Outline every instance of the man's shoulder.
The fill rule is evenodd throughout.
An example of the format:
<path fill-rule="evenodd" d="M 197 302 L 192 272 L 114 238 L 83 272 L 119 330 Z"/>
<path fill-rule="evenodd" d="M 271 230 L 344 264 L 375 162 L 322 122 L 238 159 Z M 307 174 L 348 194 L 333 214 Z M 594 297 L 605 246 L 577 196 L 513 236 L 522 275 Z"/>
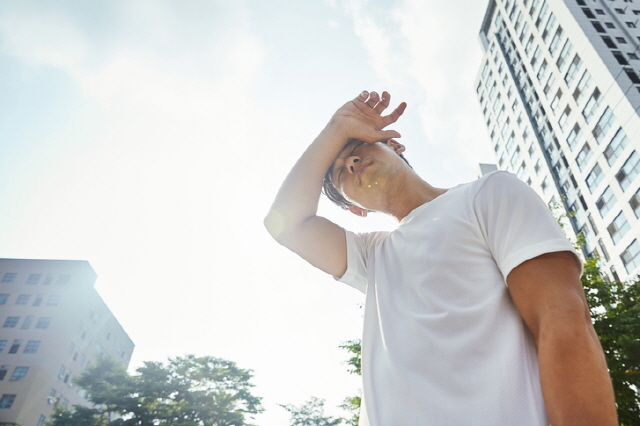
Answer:
<path fill-rule="evenodd" d="M 499 193 L 508 189 L 512 190 L 515 188 L 528 188 L 528 185 L 522 181 L 515 175 L 507 171 L 499 170 L 487 174 L 472 183 L 477 193 Z"/>

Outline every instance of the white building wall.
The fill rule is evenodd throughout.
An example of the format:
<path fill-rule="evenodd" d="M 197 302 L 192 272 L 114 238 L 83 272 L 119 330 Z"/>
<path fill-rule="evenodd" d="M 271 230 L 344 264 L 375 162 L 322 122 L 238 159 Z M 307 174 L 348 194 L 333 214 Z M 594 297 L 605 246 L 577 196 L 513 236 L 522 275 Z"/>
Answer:
<path fill-rule="evenodd" d="M 586 235 L 585 255 L 598 254 L 604 267 L 611 276 L 626 280 L 640 273 L 640 119 L 638 115 L 640 104 L 640 0 L 491 0 L 479 35 L 485 52 L 477 78 L 477 92 L 496 154 L 498 168 L 511 171 L 534 188 L 548 202 L 561 203 L 567 211 L 575 211 L 568 234 L 573 238 L 578 231 Z M 611 195 L 616 198 L 608 203 L 602 202 Z"/>

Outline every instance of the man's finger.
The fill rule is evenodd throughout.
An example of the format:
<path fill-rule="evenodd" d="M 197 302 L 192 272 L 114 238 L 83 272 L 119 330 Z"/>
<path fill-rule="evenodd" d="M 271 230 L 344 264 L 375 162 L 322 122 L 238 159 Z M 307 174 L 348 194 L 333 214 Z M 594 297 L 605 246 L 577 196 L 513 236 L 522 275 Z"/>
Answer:
<path fill-rule="evenodd" d="M 376 106 L 376 105 L 380 99 L 380 97 L 377 92 L 374 91 L 370 93 L 368 101 L 366 102 L 368 106 L 372 107 L 372 108 Z"/>
<path fill-rule="evenodd" d="M 389 105 L 390 101 L 390 95 L 388 92 L 384 91 L 382 94 L 380 102 L 374 107 L 377 113 L 381 114 Z"/>
<path fill-rule="evenodd" d="M 383 121 L 383 127 L 384 127 L 397 121 L 399 117 L 403 114 L 406 108 L 407 104 L 403 101 L 392 113 L 386 116 L 382 117 Z"/>
<path fill-rule="evenodd" d="M 366 101 L 369 96 L 369 92 L 365 90 L 364 89 L 355 99 L 355 100 L 363 102 Z"/>

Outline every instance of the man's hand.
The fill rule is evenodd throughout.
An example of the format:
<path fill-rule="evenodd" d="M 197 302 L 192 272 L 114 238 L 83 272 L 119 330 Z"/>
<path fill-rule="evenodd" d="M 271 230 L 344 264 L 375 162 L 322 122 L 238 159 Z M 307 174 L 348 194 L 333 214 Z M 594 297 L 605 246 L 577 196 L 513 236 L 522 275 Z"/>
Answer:
<path fill-rule="evenodd" d="M 382 129 L 397 121 L 407 106 L 402 102 L 390 115 L 381 115 L 389 105 L 391 97 L 387 91 L 383 92 L 381 97 L 375 92 L 370 93 L 365 91 L 338 109 L 326 126 L 298 160 L 285 180 L 264 222 L 267 229 L 276 240 L 320 269 L 334 276 L 341 276 L 346 270 L 347 266 L 345 233 L 341 227 L 318 215 L 317 211 L 323 177 L 350 138 L 370 143 L 387 140 L 401 135 L 397 131 Z M 390 145 L 398 152 L 405 148 L 396 142 Z"/>
<path fill-rule="evenodd" d="M 345 143 L 350 139 L 356 139 L 370 143 L 387 140 L 392 138 L 401 136 L 397 131 L 391 130 L 382 130 L 387 126 L 396 122 L 403 113 L 406 107 L 406 103 L 401 103 L 391 114 L 384 116 L 382 114 L 389 105 L 391 97 L 389 93 L 384 91 L 380 97 L 377 92 L 371 92 L 363 91 L 359 96 L 348 102 L 338 109 L 331 119 L 327 127 L 334 128 L 341 136 Z"/>

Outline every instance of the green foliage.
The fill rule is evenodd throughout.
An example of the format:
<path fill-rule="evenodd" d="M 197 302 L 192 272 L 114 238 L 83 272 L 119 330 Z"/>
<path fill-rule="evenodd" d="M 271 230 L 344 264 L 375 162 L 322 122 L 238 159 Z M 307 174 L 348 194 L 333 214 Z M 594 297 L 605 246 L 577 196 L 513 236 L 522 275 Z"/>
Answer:
<path fill-rule="evenodd" d="M 361 366 L 362 362 L 361 355 L 361 342 L 358 338 L 358 340 L 345 341 L 344 344 L 339 346 L 340 349 L 343 349 L 352 354 L 352 357 L 348 359 L 346 363 L 352 367 L 348 372 L 352 374 L 361 375 Z"/>
<path fill-rule="evenodd" d="M 640 397 L 638 393 L 640 386 L 640 277 L 630 283 L 609 282 L 600 270 L 597 258 L 588 258 L 585 263 L 582 281 L 595 329 L 601 341 L 614 387 L 620 426 L 640 426 Z"/>
<path fill-rule="evenodd" d="M 106 417 L 102 416 L 99 410 L 80 406 L 75 406 L 73 412 L 66 409 L 56 408 L 51 418 L 47 424 L 50 426 L 107 426 L 108 422 Z"/>
<path fill-rule="evenodd" d="M 336 426 L 344 421 L 340 418 L 335 418 L 325 415 L 324 410 L 325 401 L 312 396 L 312 398 L 299 407 L 296 407 L 292 405 L 280 405 L 291 414 L 290 426 Z"/>
<path fill-rule="evenodd" d="M 345 342 L 338 347 L 345 350 L 352 356 L 345 362 L 352 367 L 348 370 L 350 374 L 362 375 L 361 368 L 362 364 L 361 353 L 361 340 L 358 339 Z M 359 421 L 359 416 L 361 405 L 361 396 L 346 397 L 341 407 L 347 411 L 351 412 L 351 417 L 345 421 L 348 425 L 357 426 Z"/>
<path fill-rule="evenodd" d="M 171 359 L 167 363 L 147 362 L 137 370 L 137 375 L 130 375 L 116 362 L 107 358 L 102 359 L 75 380 L 76 384 L 88 392 L 88 400 L 101 408 L 89 412 L 83 412 L 81 407 L 76 406 L 73 413 L 61 411 L 57 414 L 59 421 L 51 426 L 126 426 L 149 425 L 194 426 L 246 426 L 245 416 L 261 412 L 260 399 L 250 394 L 252 371 L 238 368 L 235 363 L 214 357 L 197 357 L 190 355 Z M 119 417 L 109 422 L 103 419 Z M 88 421 L 93 417 L 94 423 Z"/>

